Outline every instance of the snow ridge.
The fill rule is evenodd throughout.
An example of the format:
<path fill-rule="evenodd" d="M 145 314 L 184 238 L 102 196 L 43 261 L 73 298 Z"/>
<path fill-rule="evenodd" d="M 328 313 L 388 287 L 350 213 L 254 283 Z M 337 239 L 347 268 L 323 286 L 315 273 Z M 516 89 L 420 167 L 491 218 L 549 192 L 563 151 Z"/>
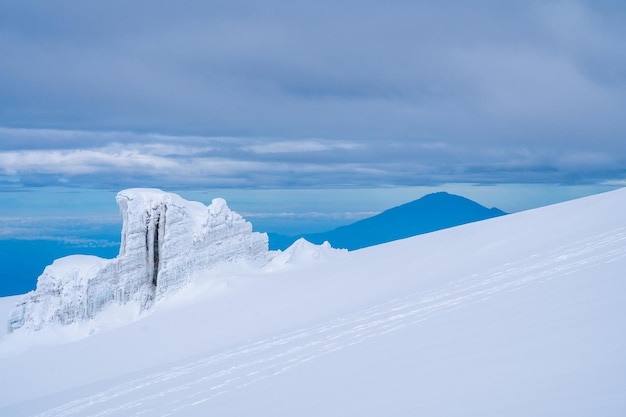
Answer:
<path fill-rule="evenodd" d="M 216 197 L 208 207 L 198 202 L 189 202 L 177 195 L 154 189 L 130 189 L 119 192 L 116 197 L 123 219 L 122 239 L 119 255 L 114 259 L 108 260 L 92 256 L 71 256 L 59 259 L 46 268 L 38 280 L 37 289 L 27 294 L 11 313 L 8 323 L 8 333 L 24 327 L 36 331 L 49 324 L 68 324 L 93 317 L 111 303 L 137 302 L 141 310 L 149 308 L 156 299 L 183 286 L 199 274 L 223 262 L 243 261 L 260 266 L 266 264 L 269 258 L 267 234 L 252 232 L 252 225 L 228 207 L 225 200 Z"/>

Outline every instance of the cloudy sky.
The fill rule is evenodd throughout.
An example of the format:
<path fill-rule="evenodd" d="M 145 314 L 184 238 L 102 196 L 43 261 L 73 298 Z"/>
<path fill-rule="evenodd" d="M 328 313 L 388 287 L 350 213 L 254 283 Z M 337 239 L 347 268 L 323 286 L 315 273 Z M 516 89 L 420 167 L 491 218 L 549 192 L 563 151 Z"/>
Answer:
<path fill-rule="evenodd" d="M 626 185 L 626 4 L 622 1 L 377 1 L 236 1 L 75 1 L 71 0 L 21 1 L 0 0 L 0 192 L 5 208 L 0 215 L 8 216 L 38 205 L 32 202 L 58 189 L 115 191 L 129 187 L 157 187 L 170 190 L 369 189 L 468 184 L 507 186 L 547 186 L 588 187 Z M 26 192 L 31 198 L 16 199 L 16 194 Z"/>

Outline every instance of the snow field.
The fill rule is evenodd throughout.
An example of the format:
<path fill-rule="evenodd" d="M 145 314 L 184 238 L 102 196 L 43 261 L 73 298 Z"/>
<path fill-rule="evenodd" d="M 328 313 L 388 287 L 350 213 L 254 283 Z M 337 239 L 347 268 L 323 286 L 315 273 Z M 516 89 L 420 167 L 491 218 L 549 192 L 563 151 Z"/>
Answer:
<path fill-rule="evenodd" d="M 626 223 L 618 208 L 626 206 L 626 190 L 619 191 L 439 232 L 350 253 L 301 268 L 224 275 L 218 287 L 207 284 L 187 288 L 132 324 L 96 331 L 92 337 L 64 344 L 37 344 L 0 355 L 0 365 L 6 388 L 0 396 L 0 415 L 22 416 L 236 416 L 240 415 L 307 416 L 383 415 L 578 416 L 622 416 L 626 407 L 623 389 L 626 384 L 626 330 L 622 323 L 626 312 Z M 51 371 L 51 381 L 32 384 Z M 19 343 L 7 337 L 0 346 Z"/>

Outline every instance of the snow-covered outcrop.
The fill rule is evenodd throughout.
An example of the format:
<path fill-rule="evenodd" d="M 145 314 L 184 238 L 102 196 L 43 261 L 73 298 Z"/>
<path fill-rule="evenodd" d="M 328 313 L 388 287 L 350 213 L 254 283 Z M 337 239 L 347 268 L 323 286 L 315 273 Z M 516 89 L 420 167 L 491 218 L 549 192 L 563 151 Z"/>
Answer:
<path fill-rule="evenodd" d="M 266 269 L 271 271 L 306 266 L 337 257 L 349 252 L 345 249 L 340 249 L 332 248 L 329 242 L 325 241 L 322 245 L 317 245 L 310 242 L 302 237 L 294 242 L 291 246 L 283 251 L 274 251 L 274 255 L 268 264 Z"/>
<path fill-rule="evenodd" d="M 266 234 L 253 232 L 252 225 L 230 209 L 223 199 L 215 198 L 208 207 L 200 203 L 187 201 L 177 195 L 154 189 L 130 189 L 118 193 L 116 199 L 123 216 L 122 240 L 119 254 L 115 259 L 107 260 L 91 256 L 71 256 L 57 260 L 39 277 L 36 290 L 27 294 L 9 316 L 8 332 L 24 327 L 36 331 L 49 324 L 66 324 L 90 318 L 111 303 L 138 302 L 141 308 L 148 308 L 155 299 L 186 284 L 195 276 L 222 262 L 246 261 L 261 266 L 268 261 L 268 240 Z"/>

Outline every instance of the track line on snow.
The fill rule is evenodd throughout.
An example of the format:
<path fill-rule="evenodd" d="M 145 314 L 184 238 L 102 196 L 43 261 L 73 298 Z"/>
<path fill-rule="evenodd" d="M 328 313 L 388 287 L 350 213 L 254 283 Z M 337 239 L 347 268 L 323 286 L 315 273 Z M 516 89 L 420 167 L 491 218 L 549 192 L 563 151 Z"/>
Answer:
<path fill-rule="evenodd" d="M 460 308 L 469 303 L 481 302 L 499 293 L 515 291 L 529 284 L 566 276 L 578 270 L 613 261 L 626 257 L 626 228 L 622 228 L 556 248 L 541 257 L 534 255 L 520 261 L 507 264 L 482 274 L 463 277 L 436 291 L 406 295 L 330 321 L 253 343 L 134 379 L 93 395 L 78 399 L 42 413 L 38 417 L 89 416 L 128 416 L 155 415 L 165 416 L 186 415 L 189 410 L 228 392 L 240 389 L 288 371 L 298 365 L 383 335 L 420 323 L 435 314 L 440 314 Z"/>

